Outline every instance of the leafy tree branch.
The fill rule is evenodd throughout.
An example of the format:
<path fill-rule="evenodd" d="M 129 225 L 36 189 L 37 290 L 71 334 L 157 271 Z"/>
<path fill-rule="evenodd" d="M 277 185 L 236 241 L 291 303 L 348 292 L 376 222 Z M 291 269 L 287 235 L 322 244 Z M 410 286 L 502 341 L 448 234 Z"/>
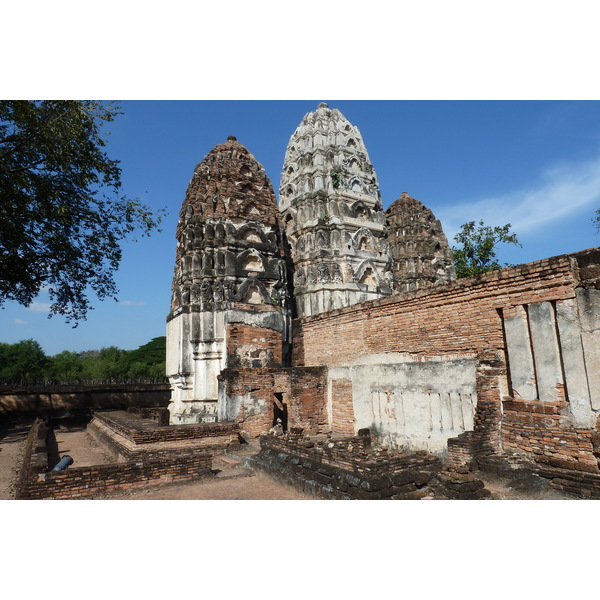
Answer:
<path fill-rule="evenodd" d="M 148 236 L 159 227 L 165 210 L 155 214 L 137 199 L 130 199 L 121 192 L 121 169 L 118 161 L 110 158 L 105 151 L 107 133 L 102 129 L 120 114 L 118 107 L 99 101 L 0 101 L 0 205 L 3 217 L 0 221 L 0 305 L 13 300 L 27 307 L 44 287 L 52 300 L 51 313 L 64 315 L 67 322 L 85 319 L 91 307 L 88 295 L 91 291 L 100 299 L 117 297 L 114 275 L 122 258 L 121 241 L 134 235 Z"/>
<path fill-rule="evenodd" d="M 460 232 L 453 238 L 460 246 L 452 247 L 457 278 L 474 277 L 493 270 L 497 270 L 510 265 L 499 263 L 497 259 L 496 248 L 499 243 L 511 244 L 522 247 L 515 233 L 510 232 L 511 225 L 507 224 L 503 226 L 489 227 L 481 220 L 477 223 L 473 221 L 462 224 Z"/>

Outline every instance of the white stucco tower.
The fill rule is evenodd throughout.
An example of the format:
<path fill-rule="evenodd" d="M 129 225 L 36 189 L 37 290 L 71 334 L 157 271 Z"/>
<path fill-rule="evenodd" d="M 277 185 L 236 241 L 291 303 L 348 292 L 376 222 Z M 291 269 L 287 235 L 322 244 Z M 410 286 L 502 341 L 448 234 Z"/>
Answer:
<path fill-rule="evenodd" d="M 386 225 L 377 178 L 360 133 L 337 109 L 331 109 L 323 102 L 316 111 L 307 114 L 291 137 L 286 151 L 280 185 L 280 211 L 289 251 L 293 260 L 294 275 L 293 282 L 297 316 L 308 316 L 386 295 L 391 293 L 392 276 Z"/>

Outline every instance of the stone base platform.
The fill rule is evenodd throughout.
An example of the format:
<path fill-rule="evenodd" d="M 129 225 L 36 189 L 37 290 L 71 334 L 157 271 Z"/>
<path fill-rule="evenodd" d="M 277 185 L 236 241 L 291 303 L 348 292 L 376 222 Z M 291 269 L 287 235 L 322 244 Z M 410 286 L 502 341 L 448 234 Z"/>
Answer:
<path fill-rule="evenodd" d="M 88 432 L 122 462 L 129 462 L 141 456 L 148 458 L 158 458 L 199 452 L 206 453 L 221 452 L 226 449 L 234 449 L 239 447 L 241 439 L 239 423 L 204 423 L 174 426 L 162 424 L 154 415 L 124 411 L 96 412 L 87 428 Z"/>

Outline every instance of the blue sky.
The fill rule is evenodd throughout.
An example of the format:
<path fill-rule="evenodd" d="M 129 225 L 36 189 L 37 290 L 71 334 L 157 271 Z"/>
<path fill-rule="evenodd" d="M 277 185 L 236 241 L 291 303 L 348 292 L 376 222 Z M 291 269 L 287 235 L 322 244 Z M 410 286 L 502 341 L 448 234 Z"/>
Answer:
<path fill-rule="evenodd" d="M 96 301 L 86 320 L 74 329 L 59 317 L 47 318 L 48 298 L 42 294 L 29 309 L 10 303 L 0 313 L 0 341 L 11 343 L 30 338 L 38 340 L 49 356 L 64 350 L 79 351 L 113 345 L 129 350 L 165 333 L 165 318 L 168 311 L 175 250 L 175 231 L 179 210 L 194 168 L 212 148 L 234 134 L 266 169 L 278 196 L 278 184 L 287 142 L 304 115 L 323 101 L 340 110 L 361 131 L 380 184 L 385 209 L 405 191 L 428 206 L 441 221 L 450 242 L 462 223 L 482 218 L 489 226 L 511 223 L 524 248 L 499 247 L 500 261 L 518 264 L 600 245 L 600 237 L 590 221 L 600 204 L 600 102 L 590 101 L 349 101 L 321 98 L 305 101 L 122 101 L 123 114 L 110 127 L 108 153 L 122 162 L 124 193 L 140 199 L 154 209 L 166 207 L 168 215 L 159 234 L 125 244 L 122 264 L 116 275 L 120 301 Z"/>

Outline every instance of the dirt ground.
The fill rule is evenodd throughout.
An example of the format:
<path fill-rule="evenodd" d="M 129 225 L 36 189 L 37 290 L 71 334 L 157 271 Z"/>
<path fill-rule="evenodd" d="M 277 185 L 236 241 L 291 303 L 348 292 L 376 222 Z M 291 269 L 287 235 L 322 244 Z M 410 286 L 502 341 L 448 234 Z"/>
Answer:
<path fill-rule="evenodd" d="M 254 442 L 234 453 L 216 455 L 213 461 L 213 470 L 218 471 L 215 477 L 192 482 L 168 484 L 149 488 L 97 497 L 103 500 L 307 500 L 316 498 L 301 492 L 290 486 L 276 482 L 266 475 L 243 466 L 243 460 L 259 451 L 258 441 Z M 15 486 L 22 457 L 25 440 L 32 421 L 23 420 L 0 424 L 0 500 L 14 498 Z M 493 500 L 539 500 L 576 499 L 572 496 L 551 489 L 547 481 L 534 475 L 507 478 L 479 472 L 479 476 L 492 494 Z M 87 434 L 84 426 L 59 425 L 55 430 L 57 456 L 70 455 L 73 459 L 73 466 L 87 466 L 114 462 L 112 456 Z"/>
<path fill-rule="evenodd" d="M 0 500 L 14 499 L 16 479 L 18 475 L 18 466 L 21 462 L 24 443 L 32 423 L 28 420 L 11 422 L 0 421 Z"/>

